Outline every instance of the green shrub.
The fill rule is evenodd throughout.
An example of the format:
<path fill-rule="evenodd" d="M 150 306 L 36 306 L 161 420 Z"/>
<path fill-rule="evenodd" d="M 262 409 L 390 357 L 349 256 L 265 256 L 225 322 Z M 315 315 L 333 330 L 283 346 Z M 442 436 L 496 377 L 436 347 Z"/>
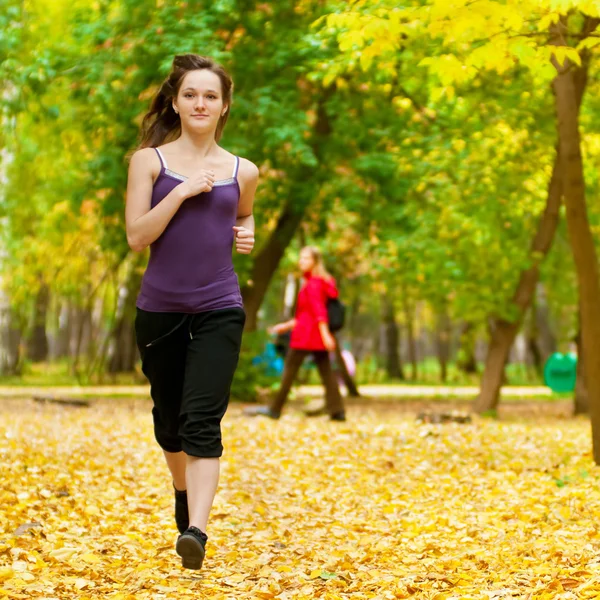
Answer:
<path fill-rule="evenodd" d="M 270 388 L 279 380 L 279 376 L 269 375 L 263 366 L 252 364 L 253 360 L 264 352 L 266 343 L 269 339 L 268 335 L 263 331 L 244 333 L 239 361 L 232 385 L 231 390 L 231 401 L 256 402 L 261 389 Z"/>

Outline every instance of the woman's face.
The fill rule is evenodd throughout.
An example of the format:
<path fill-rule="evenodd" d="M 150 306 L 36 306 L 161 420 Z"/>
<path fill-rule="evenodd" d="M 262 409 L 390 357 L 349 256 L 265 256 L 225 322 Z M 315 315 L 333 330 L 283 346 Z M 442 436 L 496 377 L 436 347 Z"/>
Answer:
<path fill-rule="evenodd" d="M 314 268 L 315 264 L 314 258 L 310 250 L 303 249 L 300 253 L 299 258 L 299 262 L 298 262 L 300 270 L 304 273 L 310 272 Z"/>
<path fill-rule="evenodd" d="M 188 72 L 182 82 L 176 99 L 173 103 L 174 108 L 179 111 L 180 118 L 183 126 L 191 130 L 199 132 L 215 130 L 219 120 L 228 107 L 223 104 L 221 82 L 218 75 L 207 69 L 201 69 Z"/>

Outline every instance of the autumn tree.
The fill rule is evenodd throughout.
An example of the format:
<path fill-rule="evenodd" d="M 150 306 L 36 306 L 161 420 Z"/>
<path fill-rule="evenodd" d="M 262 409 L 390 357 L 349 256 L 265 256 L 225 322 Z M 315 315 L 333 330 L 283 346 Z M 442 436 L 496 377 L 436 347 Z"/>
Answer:
<path fill-rule="evenodd" d="M 389 57 L 409 42 L 426 33 L 441 44 L 439 51 L 422 62 L 438 80 L 442 92 L 477 80 L 481 72 L 509 73 L 518 68 L 529 70 L 538 88 L 552 82 L 558 126 L 555 166 L 550 181 L 546 211 L 531 247 L 531 266 L 523 271 L 513 301 L 514 316 L 510 320 L 498 322 L 500 335 L 492 339 L 480 394 L 474 409 L 484 412 L 497 404 L 506 356 L 535 289 L 540 259 L 548 252 L 556 226 L 558 207 L 561 196 L 565 200 L 568 227 L 577 271 L 582 310 L 583 338 L 583 354 L 592 409 L 595 459 L 600 462 L 600 377 L 590 373 L 600 373 L 600 314 L 596 309 L 600 300 L 597 259 L 587 215 L 578 115 L 587 76 L 590 49 L 597 44 L 590 36 L 597 28 L 599 7 L 593 2 L 573 1 L 560 4 L 529 2 L 501 2 L 492 1 L 448 3 L 435 0 L 401 5 L 361 0 L 350 4 L 345 13 L 329 16 L 327 24 L 341 29 L 339 37 L 341 49 L 357 55 L 363 68 L 368 68 L 375 58 L 389 66 Z"/>

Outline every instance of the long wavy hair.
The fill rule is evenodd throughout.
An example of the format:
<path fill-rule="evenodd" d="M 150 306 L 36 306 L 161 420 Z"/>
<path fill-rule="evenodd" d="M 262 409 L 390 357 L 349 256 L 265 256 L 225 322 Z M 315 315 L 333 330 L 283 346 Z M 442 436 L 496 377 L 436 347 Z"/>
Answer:
<path fill-rule="evenodd" d="M 173 110 L 173 100 L 177 98 L 182 82 L 188 73 L 195 70 L 206 69 L 216 74 L 220 79 L 221 83 L 223 103 L 228 109 L 220 118 L 215 133 L 215 140 L 219 142 L 228 118 L 232 101 L 233 83 L 231 76 L 227 73 L 223 67 L 210 58 L 193 54 L 177 55 L 173 60 L 171 72 L 164 81 L 152 101 L 149 112 L 144 116 L 141 127 L 139 149 L 159 146 L 166 142 L 177 138 L 181 132 L 181 123 L 179 115 Z"/>
<path fill-rule="evenodd" d="M 312 270 L 312 274 L 326 280 L 330 280 L 334 278 L 332 276 L 326 269 L 321 251 L 317 247 L 313 246 L 305 246 L 301 251 L 306 251 L 310 253 L 312 258 L 314 262 L 314 266 Z"/>

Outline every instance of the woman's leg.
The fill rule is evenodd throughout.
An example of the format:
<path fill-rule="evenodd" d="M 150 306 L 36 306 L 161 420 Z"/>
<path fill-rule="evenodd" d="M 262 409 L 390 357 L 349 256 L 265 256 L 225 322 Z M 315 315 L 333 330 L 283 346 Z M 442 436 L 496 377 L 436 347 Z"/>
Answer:
<path fill-rule="evenodd" d="M 179 437 L 179 417 L 185 372 L 185 362 L 187 343 L 186 315 L 175 313 L 153 313 L 137 309 L 135 325 L 136 337 L 142 361 L 142 369 L 151 386 L 151 395 L 154 405 L 152 410 L 155 438 L 162 449 L 173 480 L 175 500 L 175 520 L 180 533 L 186 530 L 189 525 L 186 485 L 186 459 Z"/>
<path fill-rule="evenodd" d="M 181 408 L 179 434 L 183 450 L 187 456 L 186 478 L 190 521 L 190 528 L 194 527 L 206 534 L 208 519 L 217 489 L 219 474 L 219 460 L 223 450 L 220 425 L 228 405 L 230 388 L 238 361 L 245 316 L 242 309 L 226 309 L 197 314 L 193 318 L 190 330 L 193 336 L 188 345 L 186 357 L 186 370 Z"/>
<path fill-rule="evenodd" d="M 326 410 L 331 417 L 341 420 L 345 418 L 344 411 L 344 406 L 343 401 L 335 375 L 331 367 L 328 351 L 319 351 L 313 353 L 319 372 L 321 380 L 325 388 L 326 398 Z"/>
<path fill-rule="evenodd" d="M 199 458 L 191 456 L 187 456 L 187 484 L 189 503 L 189 513 L 190 525 L 198 528 L 203 532 L 207 532 L 208 518 L 216 493 L 219 481 L 220 467 L 220 458 Z"/>
<path fill-rule="evenodd" d="M 163 450 L 166 461 L 172 476 L 175 500 L 175 520 L 177 528 L 180 534 L 184 533 L 190 526 L 186 476 L 187 466 L 187 456 L 183 451 L 174 453 Z"/>
<path fill-rule="evenodd" d="M 289 349 L 286 356 L 280 387 L 276 394 L 273 397 L 270 406 L 249 406 L 244 410 L 244 414 L 248 416 L 265 416 L 275 419 L 279 418 L 292 386 L 298 372 L 308 352 L 295 349 Z"/>
<path fill-rule="evenodd" d="M 173 484 L 176 490 L 183 491 L 187 489 L 186 476 L 187 460 L 184 452 L 178 452 L 174 453 L 163 450 L 164 455 L 173 480 Z"/>
<path fill-rule="evenodd" d="M 302 364 L 308 352 L 291 348 L 288 352 L 284 365 L 281 384 L 279 389 L 273 398 L 270 405 L 270 410 L 276 415 L 280 414 L 287 399 L 293 383 Z"/>

